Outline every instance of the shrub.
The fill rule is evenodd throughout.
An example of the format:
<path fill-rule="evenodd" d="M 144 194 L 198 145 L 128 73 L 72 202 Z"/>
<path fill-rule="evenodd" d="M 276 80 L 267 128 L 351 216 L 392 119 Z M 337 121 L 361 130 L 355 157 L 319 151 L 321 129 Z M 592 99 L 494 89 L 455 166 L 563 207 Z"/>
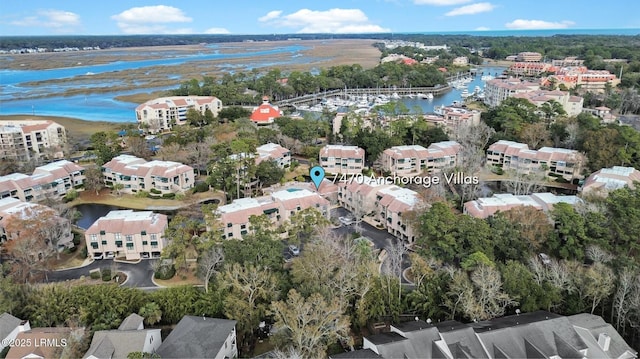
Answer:
<path fill-rule="evenodd" d="M 70 202 L 78 198 L 79 194 L 75 189 L 70 189 L 66 194 L 63 199 L 64 202 Z"/>
<path fill-rule="evenodd" d="M 106 281 L 111 281 L 112 278 L 111 271 L 110 269 L 102 269 L 101 272 L 101 276 L 103 281 L 108 282 Z"/>
<path fill-rule="evenodd" d="M 168 199 L 172 199 L 176 197 L 176 194 L 174 193 L 166 193 L 162 195 L 162 198 Z"/>
<path fill-rule="evenodd" d="M 154 273 L 154 277 L 155 279 L 166 280 L 170 279 L 174 276 L 176 272 L 174 266 L 172 265 L 163 265 Z"/>
<path fill-rule="evenodd" d="M 137 192 L 135 196 L 139 198 L 145 198 L 149 197 L 149 193 L 145 191 L 141 191 Z"/>
<path fill-rule="evenodd" d="M 96 280 L 100 278 L 101 276 L 101 275 L 100 271 L 96 271 L 98 270 L 91 272 L 90 273 L 90 278 Z"/>
<path fill-rule="evenodd" d="M 150 191 L 153 194 L 161 194 L 161 191 L 154 188 L 151 188 Z"/>
<path fill-rule="evenodd" d="M 194 193 L 206 192 L 209 191 L 209 185 L 205 182 L 197 182 L 193 188 L 192 191 Z"/>
<path fill-rule="evenodd" d="M 86 246 L 82 248 L 81 255 L 82 258 L 86 258 L 88 255 L 88 251 Z"/>

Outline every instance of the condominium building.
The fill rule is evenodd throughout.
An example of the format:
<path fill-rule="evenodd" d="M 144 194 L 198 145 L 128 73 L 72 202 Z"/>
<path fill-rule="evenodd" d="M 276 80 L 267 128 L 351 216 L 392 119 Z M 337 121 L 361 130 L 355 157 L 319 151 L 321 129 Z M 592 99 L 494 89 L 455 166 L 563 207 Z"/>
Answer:
<path fill-rule="evenodd" d="M 527 144 L 519 143 L 511 141 L 502 140 L 490 145 L 487 151 L 487 165 L 500 167 L 506 170 L 514 170 L 520 173 L 531 173 L 537 171 L 542 171 L 547 175 L 556 176 L 560 176 L 569 181 L 575 178 L 582 178 L 581 172 L 586 161 L 585 156 L 579 151 L 560 148 L 543 147 L 538 150 L 530 150 Z"/>
<path fill-rule="evenodd" d="M 565 203 L 574 205 L 581 200 L 575 196 L 559 196 L 552 193 L 534 193 L 536 194 L 518 196 L 511 194 L 495 194 L 491 197 L 485 198 L 478 198 L 477 200 L 469 201 L 464 204 L 464 213 L 477 218 L 486 218 L 491 216 L 499 211 L 503 212 L 520 207 L 529 206 L 538 210 L 548 211 L 552 210 L 554 205 L 558 203 Z"/>
<path fill-rule="evenodd" d="M 640 181 L 640 171 L 632 167 L 615 166 L 611 168 L 604 168 L 591 174 L 585 181 L 581 188 L 582 195 L 590 194 L 605 195 L 614 190 L 626 187 L 635 188 L 635 183 Z"/>
<path fill-rule="evenodd" d="M 584 66 L 569 66 L 556 69 L 555 73 L 543 80 L 543 84 L 547 85 L 553 82 L 557 85 L 564 85 L 566 88 L 571 89 L 579 86 L 581 90 L 593 92 L 604 92 L 608 83 L 611 88 L 615 87 L 620 83 L 620 79 L 615 75 L 606 70 L 590 70 Z"/>
<path fill-rule="evenodd" d="M 452 60 L 452 65 L 457 66 L 465 66 L 469 65 L 469 61 L 468 57 L 464 56 L 459 56 L 461 57 L 457 57 Z"/>
<path fill-rule="evenodd" d="M 256 148 L 258 155 L 256 158 L 256 164 L 268 160 L 273 161 L 281 168 L 289 168 L 291 163 L 291 151 L 277 144 L 271 143 L 267 143 Z"/>
<path fill-rule="evenodd" d="M 59 198 L 63 197 L 72 189 L 81 189 L 85 181 L 84 168 L 72 162 L 65 160 L 60 160 L 36 168 L 31 176 L 20 173 L 14 173 L 0 177 L 0 198 L 13 197 L 28 202 L 38 202 L 50 197 Z"/>
<path fill-rule="evenodd" d="M 159 257 L 163 249 L 167 244 L 169 240 L 163 235 L 168 226 L 167 216 L 149 211 L 117 210 L 111 212 L 95 221 L 85 232 L 85 239 L 89 257 L 100 259 L 110 254 L 116 257 L 124 257 L 128 260 L 135 260 L 143 258 Z"/>
<path fill-rule="evenodd" d="M 335 174 L 356 174 L 361 173 L 364 168 L 365 154 L 364 150 L 361 148 L 356 146 L 336 145 L 327 145 L 320 150 L 319 157 L 319 165 L 324 169 L 326 173 Z"/>
<path fill-rule="evenodd" d="M 63 149 L 67 141 L 66 132 L 64 127 L 52 121 L 46 120 L 11 120 L 7 121 L 0 121 L 0 158 L 16 160 L 17 161 L 28 161 L 34 158 L 45 157 L 51 159 L 64 157 Z"/>
<path fill-rule="evenodd" d="M 517 62 L 508 67 L 508 72 L 514 75 L 519 76 L 538 76 L 545 72 L 549 72 L 553 71 L 553 66 L 547 63 L 533 62 Z"/>
<path fill-rule="evenodd" d="M 15 198 L 4 198 L 0 200 L 0 242 L 11 240 L 20 240 L 20 232 L 13 232 L 8 229 L 12 221 L 19 220 L 29 221 L 32 220 L 38 220 L 42 229 L 38 233 L 43 236 L 50 236 L 42 239 L 56 244 L 58 249 L 70 248 L 74 246 L 70 221 L 59 216 L 53 209 L 43 205 L 21 201 Z"/>
<path fill-rule="evenodd" d="M 484 102 L 491 107 L 499 106 L 501 102 L 514 95 L 520 93 L 524 93 L 534 91 L 538 91 L 540 88 L 539 84 L 522 80 L 515 78 L 510 78 L 506 79 L 494 79 L 486 82 L 485 91 L 485 98 Z"/>
<path fill-rule="evenodd" d="M 567 116 L 576 116 L 583 112 L 583 98 L 579 96 L 571 96 L 569 92 L 556 90 L 551 91 L 545 90 L 539 90 L 515 94 L 511 97 L 526 99 L 538 107 L 542 106 L 545 103 L 551 101 L 556 101 L 561 105 Z"/>
<path fill-rule="evenodd" d="M 211 111 L 214 117 L 217 117 L 218 113 L 222 108 L 222 103 L 218 98 L 211 96 L 174 96 L 157 98 L 146 102 L 136 107 L 136 118 L 141 128 L 146 128 L 149 132 L 154 133 L 170 130 L 173 125 L 182 125 L 187 123 L 187 112 L 191 109 L 195 110 L 204 115 L 208 109 Z"/>
<path fill-rule="evenodd" d="M 216 211 L 222 227 L 221 230 L 222 239 L 240 239 L 251 231 L 249 218 L 252 216 L 257 216 L 266 215 L 271 222 L 275 226 L 283 224 L 291 218 L 297 212 L 310 208 L 314 208 L 324 215 L 328 220 L 330 202 L 319 194 L 308 189 L 292 188 L 281 190 L 273 192 L 265 196 L 254 198 L 243 198 L 234 200 L 232 203 L 218 207 Z"/>
<path fill-rule="evenodd" d="M 424 120 L 430 123 L 443 127 L 445 132 L 450 135 L 455 136 L 462 127 L 469 125 L 478 125 L 480 122 L 481 112 L 476 110 L 468 110 L 463 108 L 447 106 L 442 106 L 435 109 L 436 114 L 431 114 L 423 115 Z"/>
<path fill-rule="evenodd" d="M 538 62 L 542 60 L 542 54 L 541 54 L 537 52 L 519 52 L 516 57 L 516 61 L 525 62 Z"/>
<path fill-rule="evenodd" d="M 397 146 L 387 149 L 382 153 L 380 161 L 382 170 L 393 175 L 402 176 L 413 176 L 421 174 L 425 172 L 438 172 L 444 169 L 455 167 L 458 163 L 458 155 L 461 149 L 461 145 L 454 141 L 446 141 L 431 144 L 428 149 L 418 145 L 413 145 Z"/>
<path fill-rule="evenodd" d="M 412 222 L 407 218 L 406 213 L 419 208 L 424 204 L 417 192 L 388 183 L 384 179 L 363 176 L 352 181 L 339 184 L 338 203 L 345 208 L 349 210 L 357 216 L 367 216 L 384 226 L 389 233 L 410 243 L 414 242 L 416 235 L 412 227 Z"/>
<path fill-rule="evenodd" d="M 195 180 L 194 168 L 180 163 L 169 161 L 160 161 L 156 160 L 148 162 L 146 160 L 130 155 L 121 155 L 114 158 L 110 161 L 102 166 L 102 171 L 105 183 L 108 187 L 112 187 L 117 184 L 121 184 L 123 193 L 135 193 L 141 191 L 151 192 L 156 190 L 163 194 L 168 193 L 181 193 L 193 187 Z"/>

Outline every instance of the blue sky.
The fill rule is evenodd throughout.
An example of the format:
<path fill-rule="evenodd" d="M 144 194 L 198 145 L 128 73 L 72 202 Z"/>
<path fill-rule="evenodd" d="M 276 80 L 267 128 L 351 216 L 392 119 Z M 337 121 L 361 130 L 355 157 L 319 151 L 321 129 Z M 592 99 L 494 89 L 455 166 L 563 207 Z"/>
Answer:
<path fill-rule="evenodd" d="M 207 33 L 224 34 L 321 33 L 413 32 L 446 32 L 488 30 L 551 29 L 607 29 L 640 28 L 640 2 L 629 0 L 596 1 L 592 0 L 352 0 L 296 1 L 216 0 L 98 1 L 24 0 L 14 1 L 2 1 L 0 5 L 0 36 L 19 35 L 58 35 L 171 34 Z"/>

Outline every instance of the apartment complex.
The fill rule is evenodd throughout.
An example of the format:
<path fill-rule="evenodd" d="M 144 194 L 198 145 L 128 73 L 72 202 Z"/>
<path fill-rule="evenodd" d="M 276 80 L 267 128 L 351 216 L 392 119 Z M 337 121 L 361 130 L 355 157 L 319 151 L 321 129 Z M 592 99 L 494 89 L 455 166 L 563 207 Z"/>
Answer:
<path fill-rule="evenodd" d="M 635 188 L 635 182 L 640 182 L 640 171 L 632 167 L 615 166 L 611 168 L 604 168 L 591 174 L 585 181 L 581 188 L 582 195 L 590 194 L 605 195 L 614 190 L 626 187 Z"/>
<path fill-rule="evenodd" d="M 545 102 L 554 101 L 558 102 L 561 105 L 567 116 L 576 116 L 583 112 L 583 98 L 579 96 L 571 96 L 569 92 L 556 90 L 551 91 L 547 90 L 539 90 L 515 94 L 511 97 L 526 99 L 538 107 L 542 106 Z"/>
<path fill-rule="evenodd" d="M 542 83 L 546 85 L 553 82 L 557 85 L 563 84 L 566 88 L 571 89 L 579 86 L 581 90 L 595 92 L 604 92 L 607 85 L 615 87 L 620 83 L 620 79 L 615 75 L 606 70 L 590 70 L 584 66 L 570 66 L 566 67 L 562 67 L 557 69 L 554 74 L 544 79 Z"/>
<path fill-rule="evenodd" d="M 599 316 L 590 314 L 579 314 L 566 317 L 546 311 L 536 311 L 466 324 L 453 320 L 436 323 L 419 320 L 390 325 L 390 331 L 366 336 L 363 341 L 363 349 L 329 356 L 333 359 L 346 358 L 585 358 L 589 359 L 638 358 L 638 353 L 628 345 L 616 330 Z"/>
<path fill-rule="evenodd" d="M 542 60 L 542 54 L 541 54 L 537 52 L 521 52 L 516 55 L 516 61 L 525 62 L 538 62 Z"/>
<path fill-rule="evenodd" d="M 274 161 L 279 167 L 284 169 L 290 167 L 291 163 L 291 151 L 277 144 L 271 143 L 267 143 L 256 148 L 258 156 L 256 158 L 256 164 L 265 161 Z"/>
<path fill-rule="evenodd" d="M 34 158 L 45 157 L 51 159 L 64 157 L 63 149 L 67 141 L 66 132 L 64 127 L 52 121 L 46 120 L 11 120 L 0 122 L 0 158 L 10 159 L 18 161 L 28 161 Z"/>
<path fill-rule="evenodd" d="M 536 194 L 518 196 L 511 194 L 496 194 L 491 197 L 476 199 L 478 200 L 469 201 L 464 204 L 464 213 L 477 218 L 487 218 L 499 211 L 504 212 L 518 207 L 529 206 L 539 210 L 546 211 L 552 210 L 554 205 L 558 203 L 565 203 L 574 205 L 581 200 L 575 196 L 559 196 L 552 193 L 534 193 Z"/>
<path fill-rule="evenodd" d="M 423 205 L 420 195 L 416 192 L 393 184 L 388 184 L 385 180 L 363 176 L 353 181 L 339 184 L 338 200 L 339 204 L 353 213 L 357 216 L 368 216 L 383 225 L 389 233 L 410 243 L 414 242 L 416 235 L 405 213 L 411 211 Z"/>
<path fill-rule="evenodd" d="M 37 233 L 43 236 L 48 236 L 48 238 L 44 238 L 56 244 L 59 250 L 73 247 L 73 235 L 71 231 L 71 225 L 70 221 L 61 217 L 52 209 L 43 205 L 26 202 L 13 198 L 4 198 L 0 200 L 0 242 L 13 239 L 20 240 L 20 234 L 6 229 L 10 226 L 11 221 L 17 219 L 27 221 L 35 219 L 41 221 L 42 227 L 42 231 Z"/>
<path fill-rule="evenodd" d="M 361 173 L 364 168 L 365 154 L 364 150 L 361 148 L 356 146 L 336 145 L 327 145 L 320 150 L 319 157 L 319 165 L 324 169 L 326 173 L 335 174 L 356 174 Z"/>
<path fill-rule="evenodd" d="M 543 171 L 548 176 L 560 176 L 567 180 L 571 181 L 575 178 L 582 178 L 581 173 L 583 166 L 586 162 L 585 156 L 578 151 L 560 148 L 543 147 L 538 150 L 533 150 L 529 149 L 527 144 L 519 143 L 511 141 L 501 140 L 489 146 L 487 150 L 487 165 L 500 167 L 506 170 L 514 170 L 520 173 L 531 173 L 539 170 Z"/>
<path fill-rule="evenodd" d="M 464 108 L 450 107 L 441 107 L 437 109 L 436 108 L 437 114 L 429 114 L 422 116 L 426 121 L 438 125 L 443 126 L 445 131 L 450 135 L 455 135 L 461 127 L 468 125 L 478 125 L 480 122 L 481 115 L 480 111 L 463 109 Z"/>
<path fill-rule="evenodd" d="M 156 213 L 149 211 L 118 210 L 109 212 L 106 216 L 100 218 L 85 231 L 85 239 L 89 256 L 97 259 L 112 253 L 116 257 L 125 256 L 127 260 L 135 260 L 143 258 L 159 257 L 163 249 L 167 244 L 168 239 L 164 237 L 164 233 L 168 226 L 168 220 L 166 215 Z"/>
<path fill-rule="evenodd" d="M 280 117 L 284 114 L 277 106 L 270 104 L 268 96 L 264 96 L 262 100 L 262 104 L 254 108 L 250 117 L 250 120 L 254 123 L 258 125 L 268 125 L 273 123 L 276 118 Z"/>
<path fill-rule="evenodd" d="M 180 193 L 186 191 L 194 186 L 195 179 L 194 168 L 180 163 L 169 161 L 160 161 L 156 160 L 148 162 L 146 160 L 130 155 L 119 155 L 101 167 L 106 186 L 111 187 L 117 184 L 123 185 L 122 191 L 126 193 L 135 193 L 141 191 L 151 192 L 155 190 L 162 194 L 169 193 Z"/>
<path fill-rule="evenodd" d="M 218 207 L 216 213 L 222 226 L 221 230 L 223 239 L 240 239 L 251 231 L 249 218 L 252 216 L 258 216 L 265 215 L 275 226 L 283 224 L 291 218 L 297 212 L 310 208 L 314 208 L 324 215 L 328 220 L 329 212 L 330 202 L 319 194 L 306 189 L 294 188 L 288 188 L 283 190 L 275 191 L 265 196 L 254 198 L 243 198 L 234 200 L 232 203 Z"/>
<path fill-rule="evenodd" d="M 431 144 L 428 149 L 418 145 L 411 145 L 397 146 L 387 149 L 382 153 L 380 161 L 382 170 L 388 172 L 392 175 L 403 176 L 412 176 L 419 175 L 425 172 L 438 172 L 448 168 L 454 168 L 458 163 L 458 155 L 461 149 L 461 145 L 454 141 L 445 141 Z"/>
<path fill-rule="evenodd" d="M 551 64 L 547 63 L 535 62 L 517 62 L 508 67 L 508 72 L 514 75 L 519 76 L 539 76 L 543 73 L 548 72 L 552 72 L 554 68 Z"/>
<path fill-rule="evenodd" d="M 19 199 L 26 202 L 37 202 L 52 197 L 59 198 L 63 197 L 72 189 L 79 189 L 83 186 L 85 178 L 84 173 L 84 168 L 76 164 L 66 160 L 60 160 L 36 168 L 31 176 L 19 173 L 14 173 L 0 177 L 0 198 L 6 198 L 11 197 Z"/>
<path fill-rule="evenodd" d="M 173 125 L 182 125 L 187 123 L 187 112 L 191 109 L 195 110 L 204 115 L 207 110 L 211 111 L 214 117 L 217 117 L 218 113 L 222 108 L 222 103 L 218 98 L 211 96 L 175 96 L 158 98 L 148 101 L 136 107 L 136 118 L 141 128 L 146 128 L 149 132 L 154 133 L 170 130 Z"/>
<path fill-rule="evenodd" d="M 485 89 L 485 104 L 492 107 L 499 106 L 505 100 L 511 97 L 522 98 L 526 99 L 538 107 L 544 103 L 552 100 L 556 101 L 562 105 L 564 111 L 570 116 L 576 116 L 582 112 L 583 102 L 583 98 L 578 96 L 571 96 L 569 92 L 556 90 L 552 91 L 546 90 L 541 90 L 539 84 L 522 80 L 515 78 L 510 78 L 506 79 L 494 79 L 487 82 Z"/>

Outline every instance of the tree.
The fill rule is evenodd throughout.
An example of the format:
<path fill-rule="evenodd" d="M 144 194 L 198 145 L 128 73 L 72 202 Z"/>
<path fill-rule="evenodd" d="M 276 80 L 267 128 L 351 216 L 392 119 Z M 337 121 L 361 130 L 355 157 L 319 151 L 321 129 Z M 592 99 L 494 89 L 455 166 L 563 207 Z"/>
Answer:
<path fill-rule="evenodd" d="M 201 243 L 199 235 L 202 232 L 201 223 L 196 220 L 188 218 L 179 214 L 173 218 L 165 232 L 164 236 L 169 239 L 169 243 L 163 250 L 163 257 L 174 259 L 174 264 L 177 269 L 187 270 L 187 256 L 196 256 Z"/>
<path fill-rule="evenodd" d="M 277 281 L 276 276 L 267 268 L 262 268 L 251 265 L 242 266 L 237 263 L 233 263 L 227 265 L 221 276 L 220 284 L 220 288 L 229 292 L 224 299 L 224 312 L 227 317 L 238 321 L 238 330 L 242 335 L 242 344 L 241 348 L 246 348 L 251 346 L 254 340 L 253 333 L 258 327 L 258 325 L 265 317 L 269 303 L 278 298 Z"/>
<path fill-rule="evenodd" d="M 86 190 L 91 191 L 95 191 L 96 195 L 98 195 L 100 190 L 105 187 L 102 173 L 99 167 L 90 166 L 92 167 L 86 167 L 84 173 L 85 177 L 84 184 Z"/>
<path fill-rule="evenodd" d="M 524 143 L 525 143 L 532 149 L 537 149 L 546 145 L 547 145 L 550 140 L 549 135 L 549 131 L 544 123 L 536 123 L 532 124 L 527 124 L 524 126 L 520 137 Z"/>
<path fill-rule="evenodd" d="M 153 154 L 149 145 L 144 137 L 137 133 L 130 133 L 126 136 L 125 141 L 128 151 L 134 156 L 145 159 L 146 160 L 150 160 Z"/>
<path fill-rule="evenodd" d="M 577 213 L 571 205 L 563 203 L 556 204 L 551 212 L 551 217 L 555 224 L 555 231 L 548 242 L 549 247 L 562 258 L 569 259 L 580 259 L 584 258 L 584 251 L 589 243 L 586 235 L 585 228 L 584 217 Z"/>
<path fill-rule="evenodd" d="M 352 344 L 352 340 L 349 336 L 349 319 L 341 312 L 337 297 L 327 302 L 319 293 L 314 293 L 305 299 L 293 288 L 288 294 L 286 301 L 272 302 L 270 313 L 274 316 L 275 322 L 274 327 L 279 335 L 285 338 L 288 343 L 304 357 L 309 358 L 321 358 L 325 357 L 327 346 L 338 339 L 343 343 Z"/>
<path fill-rule="evenodd" d="M 329 225 L 329 220 L 319 211 L 316 208 L 310 207 L 295 213 L 290 218 L 288 228 L 289 236 L 290 240 L 295 243 L 300 243 L 301 240 L 310 238 L 313 233 L 319 233 Z"/>
<path fill-rule="evenodd" d="M 275 161 L 271 161 L 267 160 L 259 163 L 256 169 L 256 176 L 263 186 L 267 187 L 280 182 L 284 176 L 285 172 L 284 169 L 280 168 Z"/>
<path fill-rule="evenodd" d="M 139 315 L 143 317 L 145 324 L 150 325 L 156 324 L 161 321 L 162 316 L 162 312 L 158 304 L 154 302 L 148 302 L 143 306 L 139 309 Z"/>
<path fill-rule="evenodd" d="M 219 267 L 224 260 L 224 253 L 221 247 L 217 246 L 216 247 L 212 247 L 203 252 L 198 258 L 199 274 L 204 283 L 205 288 L 205 292 L 209 293 L 209 283 L 211 278 L 217 271 Z"/>
<path fill-rule="evenodd" d="M 118 136 L 115 132 L 108 132 L 100 131 L 92 134 L 90 138 L 92 146 L 97 157 L 96 164 L 100 166 L 110 161 L 113 157 L 117 156 L 120 152 L 120 144 Z"/>
<path fill-rule="evenodd" d="M 504 315 L 506 307 L 517 304 L 509 294 L 505 293 L 502 288 L 502 281 L 499 270 L 492 266 L 480 265 L 471 273 L 471 280 L 474 290 L 470 293 L 467 289 L 464 299 L 461 304 L 467 318 L 481 320 L 485 320 L 495 318 Z"/>

